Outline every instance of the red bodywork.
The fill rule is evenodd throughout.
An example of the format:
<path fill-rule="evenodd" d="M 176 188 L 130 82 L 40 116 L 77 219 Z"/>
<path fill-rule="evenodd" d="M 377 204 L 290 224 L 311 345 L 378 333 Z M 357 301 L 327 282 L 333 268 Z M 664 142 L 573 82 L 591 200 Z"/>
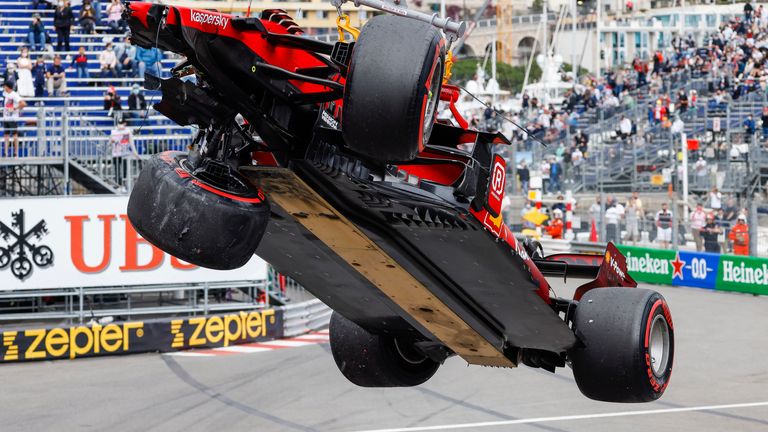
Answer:
<path fill-rule="evenodd" d="M 134 2 L 129 5 L 128 18 L 137 20 L 147 29 L 143 32 L 134 30 L 134 38 L 143 36 L 144 44 L 153 40 L 156 47 L 161 39 L 161 29 L 172 35 L 200 32 L 220 38 L 230 39 L 233 44 L 243 44 L 256 56 L 267 64 L 292 73 L 328 68 L 329 61 L 321 54 L 274 38 L 282 36 L 291 37 L 302 32 L 282 11 L 271 11 L 271 16 L 279 19 L 261 19 L 246 24 L 242 18 L 216 12 L 182 7 L 169 7 L 156 32 L 149 21 L 158 19 L 154 14 L 158 5 Z M 417 160 L 424 163 L 403 163 L 396 167 L 407 179 L 425 180 L 447 186 L 455 186 L 473 161 L 470 153 L 459 150 L 464 145 L 475 145 L 480 142 L 506 146 L 510 142 L 500 134 L 490 134 L 471 129 L 454 104 L 460 96 L 459 87 L 444 84 L 440 93 L 440 99 L 447 104 L 454 117 L 457 127 L 443 121 L 442 125 L 451 130 L 451 142 L 440 142 L 439 146 L 431 145 L 421 146 Z M 551 303 L 549 284 L 526 250 L 504 223 L 500 215 L 501 205 L 500 193 L 504 191 L 505 178 L 500 179 L 493 177 L 496 170 L 492 166 L 488 189 L 498 189 L 496 194 L 487 193 L 484 207 L 478 209 L 470 207 L 470 213 L 493 236 L 506 243 L 524 262 L 537 289 L 537 293 L 545 303 Z M 298 92 L 305 94 L 320 94 L 334 90 L 330 86 L 289 78 L 288 83 Z M 334 100 L 318 103 L 320 109 L 332 116 L 337 122 L 341 122 L 341 108 L 344 100 L 339 96 Z M 253 158 L 259 165 L 272 166 L 281 165 L 277 157 L 269 151 L 254 151 Z M 592 287 L 616 283 L 615 278 L 599 277 L 588 285 Z M 344 73 L 336 72 L 327 79 L 343 86 L 345 82 Z M 573 256 L 578 259 L 589 259 L 588 256 Z M 497 156 L 493 166 L 498 164 L 501 158 Z M 616 251 L 616 257 L 624 258 Z M 258 72 L 255 64 L 252 71 Z"/>

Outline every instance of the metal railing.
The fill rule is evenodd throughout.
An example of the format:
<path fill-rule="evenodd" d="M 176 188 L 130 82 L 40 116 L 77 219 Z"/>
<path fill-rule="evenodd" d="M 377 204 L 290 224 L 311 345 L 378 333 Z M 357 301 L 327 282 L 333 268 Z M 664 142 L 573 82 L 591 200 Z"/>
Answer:
<path fill-rule="evenodd" d="M 158 285 L 48 289 L 0 292 L 0 323 L 27 322 L 32 321 L 55 320 L 81 324 L 91 320 L 97 320 L 107 317 L 114 319 L 126 320 L 136 316 L 205 315 L 213 312 L 257 309 L 269 306 L 269 296 L 261 294 L 271 292 L 272 288 L 267 280 L 227 282 L 205 282 L 190 284 L 168 284 Z"/>
<path fill-rule="evenodd" d="M 144 161 L 153 154 L 169 150 L 183 150 L 192 141 L 192 134 L 182 131 L 177 134 L 155 134 L 152 126 L 147 126 L 143 118 L 147 113 L 121 112 L 129 117 L 129 124 L 139 124 L 133 128 L 133 141 L 138 153 L 125 158 L 125 162 L 112 157 L 112 146 L 107 129 L 114 125 L 115 119 L 109 117 L 106 125 L 103 120 L 94 120 L 93 113 L 65 105 L 56 107 L 46 106 L 27 107 L 20 121 L 18 145 L 0 146 L 0 166 L 39 165 L 44 164 L 61 166 L 64 175 L 65 193 L 71 193 L 70 181 L 72 165 L 94 177 L 104 188 L 115 192 L 124 189 L 129 190 L 139 172 Z M 120 163 L 124 163 L 125 175 L 116 176 L 116 166 Z M 144 133 L 145 125 L 150 133 Z"/>

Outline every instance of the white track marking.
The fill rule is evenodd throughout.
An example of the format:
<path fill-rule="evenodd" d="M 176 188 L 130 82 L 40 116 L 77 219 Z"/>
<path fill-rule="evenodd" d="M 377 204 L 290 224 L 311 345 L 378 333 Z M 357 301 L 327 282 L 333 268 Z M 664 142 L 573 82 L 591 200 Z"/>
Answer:
<path fill-rule="evenodd" d="M 214 351 L 219 351 L 241 353 L 246 353 L 246 354 L 262 352 L 267 351 L 273 351 L 272 348 L 263 347 L 259 347 L 243 346 L 234 345 L 232 346 L 213 348 Z"/>
<path fill-rule="evenodd" d="M 308 334 L 306 335 L 298 336 L 295 338 L 302 339 L 306 339 L 315 340 L 326 341 L 330 340 L 328 335 L 316 334 Z"/>
<path fill-rule="evenodd" d="M 287 340 L 272 340 L 274 341 L 261 342 L 265 345 L 271 346 L 290 347 L 297 347 L 309 345 L 314 345 L 317 343 L 311 342 L 307 342 Z"/>
<path fill-rule="evenodd" d="M 619 417 L 638 416 L 660 414 L 669 414 L 687 412 L 721 410 L 756 407 L 768 406 L 768 401 L 761 402 L 702 406 L 661 409 L 617 412 L 562 416 L 556 417 L 545 417 L 500 421 L 469 423 L 414 427 L 368 430 L 361 430 L 357 432 L 411 432 L 445 430 L 458 429 L 473 429 L 523 424 L 593 419 Z"/>
<path fill-rule="evenodd" d="M 214 354 L 204 353 L 197 353 L 193 351 L 182 351 L 178 352 L 164 353 L 164 355 L 178 356 L 191 357 L 212 357 L 216 356 Z"/>

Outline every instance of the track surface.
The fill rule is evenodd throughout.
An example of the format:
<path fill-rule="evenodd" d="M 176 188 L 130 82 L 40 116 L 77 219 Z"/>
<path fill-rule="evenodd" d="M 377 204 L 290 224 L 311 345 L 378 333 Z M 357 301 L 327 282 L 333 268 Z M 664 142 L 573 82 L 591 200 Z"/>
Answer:
<path fill-rule="evenodd" d="M 556 375 L 524 367 L 515 370 L 469 367 L 460 359 L 450 359 L 426 385 L 409 389 L 360 389 L 348 383 L 336 369 L 326 343 L 252 354 L 209 357 L 187 357 L 152 354 L 121 357 L 7 365 L 0 368 L 0 430 L 198 431 L 361 431 L 396 428 L 406 431 L 453 429 L 463 431 L 669 431 L 768 431 L 768 298 L 681 288 L 655 287 L 666 297 L 672 310 L 676 333 L 676 358 L 672 382 L 661 402 L 639 405 L 619 405 L 589 401 L 579 393 L 569 369 L 560 369 Z M 560 287 L 562 296 L 571 290 Z"/>

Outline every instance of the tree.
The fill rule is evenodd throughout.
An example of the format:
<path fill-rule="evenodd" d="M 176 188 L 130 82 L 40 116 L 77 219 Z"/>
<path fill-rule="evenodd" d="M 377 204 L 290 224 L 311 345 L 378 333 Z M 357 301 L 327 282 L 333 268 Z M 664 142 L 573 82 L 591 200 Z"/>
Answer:
<path fill-rule="evenodd" d="M 501 89 L 505 90 L 509 90 L 514 93 L 521 91 L 525 75 L 526 66 L 512 66 L 508 64 L 497 62 L 497 80 Z M 452 73 L 452 81 L 463 85 L 469 80 L 474 78 L 478 63 L 482 63 L 482 59 L 465 59 L 457 61 L 453 66 Z M 541 70 L 535 62 L 532 66 L 529 78 L 529 83 L 537 81 L 541 76 Z M 490 79 L 492 68 L 491 64 L 489 61 L 485 68 L 486 77 Z"/>

